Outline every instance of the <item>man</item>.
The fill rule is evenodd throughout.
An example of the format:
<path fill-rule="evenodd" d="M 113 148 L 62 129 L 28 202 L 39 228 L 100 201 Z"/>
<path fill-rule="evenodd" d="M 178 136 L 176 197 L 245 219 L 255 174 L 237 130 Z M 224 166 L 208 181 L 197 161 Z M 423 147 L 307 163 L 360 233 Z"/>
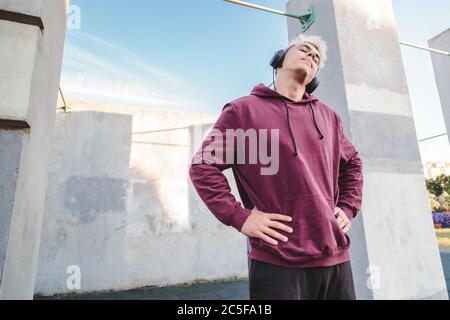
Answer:
<path fill-rule="evenodd" d="M 352 220 L 361 208 L 363 183 L 362 162 L 357 151 L 344 133 L 342 120 L 336 112 L 306 91 L 306 87 L 318 74 L 326 59 L 326 43 L 319 37 L 301 35 L 291 43 L 287 49 L 272 90 L 263 84 L 257 85 L 249 96 L 242 97 L 226 104 L 210 135 L 204 140 L 200 149 L 194 157 L 189 171 L 194 187 L 211 212 L 223 223 L 234 228 L 249 238 L 250 248 L 250 299 L 355 299 L 355 294 L 349 253 L 350 241 L 348 234 Z M 262 168 L 267 168 L 267 161 L 248 161 L 257 151 L 251 146 L 253 137 L 261 150 L 268 147 L 279 162 L 276 172 L 263 174 Z M 232 168 L 243 206 L 236 200 L 222 171 Z M 241 140 L 236 132 L 250 132 Z M 263 139 L 268 132 L 279 139 Z M 259 131 L 257 135 L 251 135 L 251 130 Z"/>

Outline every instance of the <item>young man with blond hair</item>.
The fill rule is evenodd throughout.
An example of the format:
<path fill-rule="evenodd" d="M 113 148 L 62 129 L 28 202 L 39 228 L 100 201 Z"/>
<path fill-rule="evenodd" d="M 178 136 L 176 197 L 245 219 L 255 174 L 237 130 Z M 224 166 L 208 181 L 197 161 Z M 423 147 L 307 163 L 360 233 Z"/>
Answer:
<path fill-rule="evenodd" d="M 211 212 L 223 223 L 234 228 L 249 238 L 250 247 L 250 299 L 288 299 L 292 300 L 309 299 L 355 299 L 355 294 L 349 253 L 350 241 L 348 234 L 352 220 L 361 208 L 363 183 L 362 162 L 357 151 L 345 134 L 342 120 L 336 112 L 307 91 L 308 86 L 325 66 L 327 49 L 326 44 L 320 37 L 301 35 L 292 41 L 284 51 L 276 72 L 273 89 L 262 84 L 255 86 L 250 95 L 239 98 L 226 104 L 213 129 L 216 138 L 209 137 L 204 140 L 200 149 L 194 157 L 189 172 L 194 187 Z M 256 130 L 257 147 L 271 150 L 270 156 L 279 162 L 271 174 L 262 173 L 267 164 L 262 158 L 255 163 L 248 163 L 248 158 L 257 151 L 246 143 L 250 134 L 241 139 L 236 138 L 236 131 L 247 132 Z M 232 168 L 242 203 L 236 200 L 222 171 Z M 265 139 L 265 133 L 270 133 L 278 139 Z"/>

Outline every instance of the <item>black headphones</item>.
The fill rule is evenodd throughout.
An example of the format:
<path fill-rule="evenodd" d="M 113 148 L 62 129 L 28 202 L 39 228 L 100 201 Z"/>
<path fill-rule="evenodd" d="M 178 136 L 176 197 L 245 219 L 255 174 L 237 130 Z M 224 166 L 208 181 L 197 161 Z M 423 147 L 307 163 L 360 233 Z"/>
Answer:
<path fill-rule="evenodd" d="M 273 57 L 270 63 L 270 64 L 274 70 L 274 71 L 279 68 L 281 68 L 286 54 L 288 49 L 284 49 L 276 52 Z M 320 83 L 317 77 L 315 77 L 306 87 L 306 91 L 310 94 L 314 92 L 318 87 Z"/>

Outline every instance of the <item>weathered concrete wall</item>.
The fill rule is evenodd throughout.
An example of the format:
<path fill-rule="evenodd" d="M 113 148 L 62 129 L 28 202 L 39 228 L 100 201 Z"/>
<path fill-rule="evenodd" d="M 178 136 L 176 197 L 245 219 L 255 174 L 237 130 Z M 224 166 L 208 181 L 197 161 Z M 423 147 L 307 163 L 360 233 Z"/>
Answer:
<path fill-rule="evenodd" d="M 34 16 L 41 17 L 41 13 L 43 12 L 43 7 L 45 0 L 27 0 L 23 1 L 19 0 L 0 0 L 0 6 L 2 9 L 14 12 L 19 12 L 30 15 Z"/>
<path fill-rule="evenodd" d="M 3 11 L 0 17 L 0 80 L 0 163 L 0 254 L 0 299 L 29 299 L 33 298 L 39 244 L 47 181 L 47 164 L 55 113 L 55 107 L 60 76 L 66 21 L 67 4 L 62 0 L 20 0 L 10 1 L 0 0 L 0 9 L 11 12 L 18 20 L 7 20 Z M 27 20 L 20 19 L 20 14 L 32 15 L 43 25 L 43 29 Z"/>
<path fill-rule="evenodd" d="M 447 133 L 450 133 L 450 57 L 438 54 L 431 54 L 434 71 L 437 87 L 439 92 L 442 110 L 444 117 Z M 433 38 L 429 40 L 429 46 L 435 49 L 450 52 L 450 28 L 445 31 L 441 33 Z M 450 144 L 450 135 L 448 135 L 449 142 Z"/>
<path fill-rule="evenodd" d="M 290 0 L 286 10 L 295 14 L 303 14 L 310 6 L 314 7 L 317 16 L 314 25 L 305 33 L 322 36 L 327 42 L 329 62 L 319 76 L 321 83 L 317 96 L 340 114 L 344 122 L 347 136 L 353 141 L 362 158 L 365 177 L 363 207 L 350 232 L 352 240 L 351 257 L 358 299 L 448 299 L 446 286 L 431 217 L 413 117 L 391 1 L 387 0 Z M 289 40 L 301 32 L 298 20 L 288 19 Z"/>
<path fill-rule="evenodd" d="M 193 125 L 215 122 L 216 116 L 212 115 L 158 110 L 148 108 L 124 107 L 73 102 L 73 113 L 57 115 L 51 160 L 44 227 L 39 259 L 36 294 L 49 295 L 74 292 L 66 287 L 67 268 L 72 265 L 79 266 L 81 274 L 81 292 L 105 290 L 120 290 L 148 286 L 162 286 L 188 282 L 199 279 L 207 280 L 247 275 L 246 239 L 234 230 L 221 224 L 206 208 L 199 199 L 188 178 L 188 167 L 193 153 L 202 141 L 203 136 L 193 144 Z M 208 132 L 208 125 L 202 129 Z"/>

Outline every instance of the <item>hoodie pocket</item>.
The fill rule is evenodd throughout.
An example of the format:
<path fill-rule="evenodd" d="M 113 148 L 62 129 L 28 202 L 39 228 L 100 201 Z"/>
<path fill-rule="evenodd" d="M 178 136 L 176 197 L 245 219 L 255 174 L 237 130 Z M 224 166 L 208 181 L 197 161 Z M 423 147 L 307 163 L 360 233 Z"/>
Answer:
<path fill-rule="evenodd" d="M 310 194 L 292 198 L 288 198 L 283 201 L 283 213 L 293 217 L 292 226 L 294 230 L 292 234 L 290 234 L 288 242 L 280 245 L 280 249 L 288 255 L 299 256 L 311 256 L 327 254 L 332 254 L 336 251 L 347 248 L 350 244 L 349 238 L 340 228 L 334 216 L 334 201 L 326 198 L 319 194 Z"/>

